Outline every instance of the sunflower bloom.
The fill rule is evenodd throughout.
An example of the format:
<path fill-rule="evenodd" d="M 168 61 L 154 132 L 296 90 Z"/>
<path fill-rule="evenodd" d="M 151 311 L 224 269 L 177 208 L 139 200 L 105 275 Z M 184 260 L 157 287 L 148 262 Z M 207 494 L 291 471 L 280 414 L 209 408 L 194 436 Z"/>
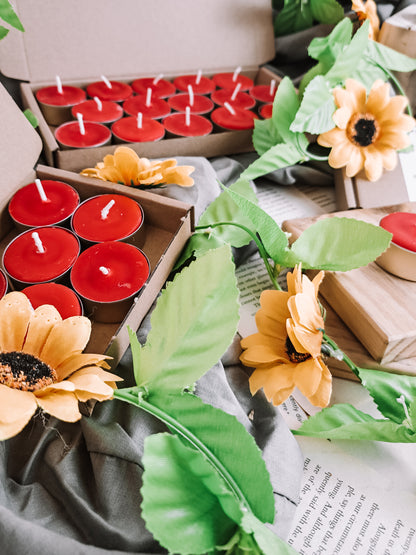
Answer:
<path fill-rule="evenodd" d="M 396 166 L 398 158 L 397 151 L 408 147 L 411 143 L 408 133 L 415 126 L 415 119 L 403 113 L 408 103 L 408 99 L 400 95 L 389 97 L 389 84 L 379 80 L 375 81 L 367 97 L 366 90 L 362 84 L 352 79 L 347 79 L 345 83 L 345 89 L 338 87 L 333 90 L 334 100 L 338 109 L 334 112 L 333 117 L 336 127 L 320 135 L 317 140 L 320 145 L 331 149 L 328 159 L 329 165 L 335 168 L 345 167 L 347 177 L 353 177 L 363 168 L 368 180 L 375 181 L 381 177 L 383 169 L 392 170 Z"/>
<path fill-rule="evenodd" d="M 365 4 L 364 4 L 363 0 L 352 0 L 352 10 L 355 11 L 361 24 L 368 19 L 370 23 L 369 28 L 369 38 L 376 41 L 378 37 L 379 29 L 380 25 L 380 21 L 377 14 L 377 8 L 376 3 L 372 0 L 367 0 Z"/>
<path fill-rule="evenodd" d="M 260 299 L 261 306 L 256 315 L 256 323 L 258 332 L 243 339 L 240 344 L 244 350 L 240 357 L 242 363 L 255 369 L 249 379 L 250 390 L 253 395 L 262 388 L 268 400 L 277 406 L 285 401 L 296 387 L 315 406 L 324 407 L 328 405 L 332 389 L 332 377 L 327 367 L 322 360 L 321 351 L 324 324 L 317 298 L 319 285 L 323 278 L 322 271 L 311 282 L 305 275 L 301 276 L 301 268 L 295 267 L 293 274 L 288 272 L 288 291 L 267 290 L 262 292 Z"/>
<path fill-rule="evenodd" d="M 91 322 L 83 316 L 74 316 L 63 320 L 57 310 L 52 305 L 43 305 L 34 310 L 26 296 L 20 292 L 10 292 L 0 300 L 0 440 L 7 439 L 19 433 L 27 424 L 38 408 L 59 419 L 69 422 L 75 422 L 82 417 L 77 403 L 92 399 L 103 401 L 111 398 L 119 377 L 105 370 L 109 368 L 105 355 L 82 353 L 89 339 L 91 331 Z"/>
<path fill-rule="evenodd" d="M 87 168 L 82 171 L 81 175 L 131 186 L 157 186 L 169 184 L 174 184 L 186 187 L 193 186 L 194 180 L 189 176 L 194 170 L 194 166 L 177 166 L 177 161 L 173 159 L 162 161 L 151 161 L 146 158 L 140 158 L 135 151 L 128 147 L 122 146 L 114 150 L 114 155 L 106 155 L 101 163 L 100 161 L 94 168 Z"/>

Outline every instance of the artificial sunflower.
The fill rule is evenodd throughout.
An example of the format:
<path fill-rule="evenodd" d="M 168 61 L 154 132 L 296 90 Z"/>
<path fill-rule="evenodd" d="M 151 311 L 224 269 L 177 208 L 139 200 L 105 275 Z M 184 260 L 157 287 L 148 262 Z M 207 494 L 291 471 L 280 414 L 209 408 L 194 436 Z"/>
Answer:
<path fill-rule="evenodd" d="M 59 419 L 69 422 L 75 422 L 82 417 L 77 403 L 92 399 L 103 401 L 111 398 L 119 377 L 105 370 L 109 368 L 105 355 L 81 353 L 90 339 L 91 323 L 85 316 L 74 316 L 63 320 L 56 309 L 50 305 L 43 305 L 34 310 L 26 296 L 20 292 L 10 292 L 0 300 L 0 440 L 7 439 L 19 433 L 27 424 L 38 408 Z"/>
<path fill-rule="evenodd" d="M 178 166 L 176 159 L 170 159 L 163 161 L 151 161 L 146 158 L 140 158 L 135 151 L 128 147 L 123 146 L 116 148 L 113 155 L 106 155 L 101 163 L 100 161 L 94 168 L 87 168 L 81 171 L 81 175 L 98 178 L 104 181 L 109 181 L 130 186 L 157 186 L 169 184 L 174 184 L 187 187 L 193 185 L 194 181 L 189 175 L 194 171 L 194 167 L 190 166 Z"/>
<path fill-rule="evenodd" d="M 338 109 L 334 112 L 333 117 L 336 127 L 320 135 L 317 140 L 320 145 L 331 148 L 328 160 L 329 165 L 335 168 L 345 167 L 347 176 L 352 177 L 364 168 L 367 179 L 371 181 L 376 181 L 381 177 L 383 169 L 392 170 L 396 166 L 398 158 L 397 151 L 408 147 L 412 143 L 408 133 L 415 126 L 415 119 L 403 112 L 408 104 L 408 99 L 402 95 L 390 96 L 390 85 L 380 80 L 375 81 L 367 97 L 366 90 L 362 84 L 353 79 L 346 79 L 345 88 L 337 87 L 333 90 L 334 100 Z"/>
<path fill-rule="evenodd" d="M 247 366 L 255 368 L 249 379 L 250 390 L 253 395 L 262 387 L 268 400 L 277 406 L 286 400 L 296 386 L 314 406 L 324 407 L 328 405 L 332 389 L 332 377 L 321 356 L 321 349 L 324 323 L 317 299 L 318 288 L 324 274 L 320 272 L 311 283 L 307 276 L 302 276 L 300 267 L 295 267 L 293 274 L 288 272 L 288 291 L 267 290 L 262 292 L 260 299 L 261 306 L 256 315 L 256 323 L 258 332 L 243 339 L 241 343 L 243 351 L 239 359 Z"/>
<path fill-rule="evenodd" d="M 368 19 L 370 23 L 369 28 L 369 38 L 376 41 L 378 37 L 379 32 L 380 22 L 377 12 L 377 8 L 376 3 L 372 0 L 367 0 L 364 4 L 363 0 L 352 0 L 352 10 L 355 11 L 361 24 Z"/>

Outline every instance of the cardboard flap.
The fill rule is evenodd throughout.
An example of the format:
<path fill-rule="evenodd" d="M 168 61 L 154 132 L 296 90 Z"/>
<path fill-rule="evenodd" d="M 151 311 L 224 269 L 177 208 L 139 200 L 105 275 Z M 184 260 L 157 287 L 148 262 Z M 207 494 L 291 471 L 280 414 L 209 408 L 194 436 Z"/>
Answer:
<path fill-rule="evenodd" d="M 65 81 L 81 79 L 98 80 L 102 74 L 116 79 L 132 75 L 145 76 L 193 73 L 200 69 L 207 74 L 216 71 L 232 70 L 239 66 L 246 68 L 256 67 L 274 58 L 274 42 L 271 0 L 150 0 L 59 0 L 15 0 L 14 4 L 25 29 L 24 33 L 12 29 L 0 45 L 0 69 L 7 76 L 36 83 L 54 81 L 57 74 Z"/>

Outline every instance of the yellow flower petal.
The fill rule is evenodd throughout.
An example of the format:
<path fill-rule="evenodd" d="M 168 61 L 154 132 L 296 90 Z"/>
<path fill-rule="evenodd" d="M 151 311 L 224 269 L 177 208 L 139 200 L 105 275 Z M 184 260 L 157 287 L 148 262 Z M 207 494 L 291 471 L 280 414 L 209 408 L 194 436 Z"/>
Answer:
<path fill-rule="evenodd" d="M 27 334 L 22 351 L 28 353 L 38 358 L 40 353 L 51 330 L 58 322 L 63 321 L 57 309 L 51 305 L 41 305 L 32 313 L 29 321 Z"/>
<path fill-rule="evenodd" d="M 377 181 L 381 177 L 383 170 L 383 159 L 380 153 L 377 149 L 368 147 L 364 152 L 365 160 L 364 168 L 366 176 L 369 181 Z"/>
<path fill-rule="evenodd" d="M 332 389 L 332 377 L 330 372 L 326 366 L 320 360 L 321 368 L 322 368 L 321 381 L 316 391 L 313 395 L 309 396 L 309 401 L 315 406 L 320 407 L 324 407 L 328 406 L 331 397 Z"/>
<path fill-rule="evenodd" d="M 0 351 L 20 351 L 22 348 L 27 329 L 28 323 L 33 310 L 28 298 L 22 292 L 12 292 L 5 295 L 0 301 Z"/>
<path fill-rule="evenodd" d="M 347 165 L 350 159 L 353 154 L 353 151 L 358 149 L 350 142 L 344 142 L 338 145 L 334 145 L 331 151 L 330 156 L 331 160 L 330 165 L 335 168 L 343 167 Z"/>
<path fill-rule="evenodd" d="M 81 418 L 81 413 L 79 412 L 78 401 L 74 393 L 72 392 L 55 390 L 51 392 L 49 390 L 43 395 L 40 393 L 36 392 L 36 396 L 37 404 L 47 413 L 61 420 L 68 422 L 75 422 Z"/>
<path fill-rule="evenodd" d="M 10 425 L 17 421 L 21 422 L 26 419 L 26 424 L 30 419 L 35 412 L 37 407 L 36 400 L 33 393 L 10 388 L 0 383 L 0 425 L 5 424 Z"/>
<path fill-rule="evenodd" d="M 249 384 L 250 390 L 253 395 L 262 387 L 266 397 L 270 402 L 280 391 L 285 391 L 285 395 L 289 390 L 289 394 L 295 388 L 294 377 L 295 364 L 289 364 L 285 365 L 281 364 L 269 368 L 256 370 L 252 374 L 249 379 Z"/>
<path fill-rule="evenodd" d="M 321 382 L 322 376 L 322 369 L 318 359 L 311 358 L 298 364 L 295 370 L 295 383 L 298 388 L 305 397 L 309 398 L 316 393 Z"/>
<path fill-rule="evenodd" d="M 108 366 L 105 362 L 106 359 L 111 358 L 104 355 L 88 353 L 77 353 L 67 359 L 61 364 L 54 368 L 56 369 L 58 380 L 62 380 L 77 370 L 86 366 L 89 366 L 93 364 L 102 365 L 108 367 Z"/>
<path fill-rule="evenodd" d="M 367 95 L 366 91 L 366 87 L 360 82 L 350 78 L 345 79 L 345 87 L 348 92 L 354 98 L 353 102 L 355 103 L 355 112 L 364 112 L 365 110 L 366 99 Z"/>
<path fill-rule="evenodd" d="M 387 107 L 389 103 L 392 100 L 389 93 L 390 87 L 388 83 L 384 83 L 378 79 L 373 85 L 369 93 L 367 101 L 367 110 L 371 113 L 381 114 L 382 119 L 384 115 L 383 112 Z M 397 98 L 403 98 L 402 96 Z"/>
<path fill-rule="evenodd" d="M 334 112 L 333 116 L 333 120 L 337 127 L 341 129 L 346 129 L 347 126 L 349 121 L 350 120 L 352 115 L 352 111 L 350 109 L 343 106 Z"/>
<path fill-rule="evenodd" d="M 348 140 L 345 135 L 345 131 L 337 128 L 335 128 L 319 135 L 317 139 L 318 144 L 325 147 L 330 148 L 336 145 L 342 144 L 346 144 Z"/>
<path fill-rule="evenodd" d="M 361 149 L 357 148 L 353 148 L 350 159 L 346 166 L 346 173 L 347 177 L 352 177 L 356 175 L 364 166 L 364 156 Z"/>
<path fill-rule="evenodd" d="M 82 374 L 75 372 L 67 381 L 74 383 L 76 390 L 76 395 L 79 401 L 85 402 L 91 399 L 102 401 L 109 399 L 113 396 L 113 388 L 108 385 L 103 381 L 94 373 L 82 373 Z"/>
<path fill-rule="evenodd" d="M 60 322 L 53 327 L 40 354 L 41 359 L 47 364 L 53 368 L 55 368 L 74 355 L 82 352 L 89 340 L 91 331 L 91 323 L 89 319 L 82 316 L 72 316 Z"/>
<path fill-rule="evenodd" d="M 139 169 L 139 158 L 136 152 L 130 148 L 121 146 L 117 148 L 114 153 L 114 164 L 120 173 L 122 178 L 123 183 L 127 185 L 135 184 L 137 176 Z"/>

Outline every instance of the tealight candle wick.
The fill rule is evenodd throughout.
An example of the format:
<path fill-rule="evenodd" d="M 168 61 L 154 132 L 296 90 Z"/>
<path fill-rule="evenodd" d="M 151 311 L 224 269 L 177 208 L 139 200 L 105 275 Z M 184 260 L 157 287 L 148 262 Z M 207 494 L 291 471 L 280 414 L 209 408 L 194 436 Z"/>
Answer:
<path fill-rule="evenodd" d="M 59 76 L 57 75 L 56 74 L 56 79 L 57 89 L 59 94 L 63 94 L 63 89 L 61 80 Z"/>
<path fill-rule="evenodd" d="M 83 116 L 82 113 L 78 112 L 76 113 L 79 126 L 80 133 L 81 135 L 85 135 L 85 128 L 83 120 Z"/>
<path fill-rule="evenodd" d="M 48 202 L 48 197 L 47 197 L 43 187 L 40 179 L 35 179 L 35 184 L 40 197 L 42 202 Z"/>
<path fill-rule="evenodd" d="M 188 86 L 189 102 L 190 106 L 193 106 L 194 104 L 194 95 L 192 85 L 188 85 Z"/>
<path fill-rule="evenodd" d="M 101 74 L 101 78 L 102 80 L 109 89 L 112 89 L 112 85 L 110 81 L 108 80 L 106 76 L 102 75 Z"/>
<path fill-rule="evenodd" d="M 241 86 L 241 82 L 238 82 L 231 96 L 231 101 L 233 101 L 235 100 L 242 85 Z"/>
<path fill-rule="evenodd" d="M 110 270 L 104 266 L 100 266 L 99 268 L 100 272 L 104 275 L 108 275 L 110 272 Z"/>
<path fill-rule="evenodd" d="M 185 113 L 185 123 L 188 128 L 190 125 L 190 106 L 186 106 Z"/>
<path fill-rule="evenodd" d="M 238 76 L 242 69 L 241 66 L 238 66 L 235 70 L 233 74 L 232 81 L 234 82 L 236 81 Z"/>
<path fill-rule="evenodd" d="M 157 85 L 158 82 L 163 78 L 163 74 L 160 74 L 156 76 L 153 81 L 153 85 Z"/>
<path fill-rule="evenodd" d="M 107 204 L 101 211 L 101 219 L 103 220 L 107 219 L 109 212 L 112 207 L 115 203 L 115 202 L 114 198 L 107 203 Z"/>
<path fill-rule="evenodd" d="M 232 115 L 236 115 L 236 112 L 232 106 L 227 102 L 226 103 L 225 101 L 224 106 Z"/>
<path fill-rule="evenodd" d="M 96 96 L 93 97 L 93 98 L 97 105 L 98 110 L 101 112 L 102 110 L 102 103 L 100 99 Z"/>
<path fill-rule="evenodd" d="M 273 79 L 270 84 L 270 95 L 273 95 L 274 92 L 276 87 L 276 81 L 277 80 Z"/>
<path fill-rule="evenodd" d="M 146 107 L 150 107 L 151 105 L 152 94 L 152 90 L 149 86 L 149 88 L 147 88 L 146 99 Z"/>
<path fill-rule="evenodd" d="M 137 127 L 140 129 L 142 129 L 143 120 L 143 116 L 142 112 L 138 112 L 137 117 Z"/>
<path fill-rule="evenodd" d="M 37 252 L 42 254 L 45 253 L 45 250 L 41 240 L 39 236 L 38 232 L 32 232 L 31 236 L 34 241 L 37 251 Z"/>
<path fill-rule="evenodd" d="M 202 75 L 202 71 L 200 68 L 197 73 L 196 80 L 197 81 L 195 81 L 197 85 L 200 83 Z"/>

